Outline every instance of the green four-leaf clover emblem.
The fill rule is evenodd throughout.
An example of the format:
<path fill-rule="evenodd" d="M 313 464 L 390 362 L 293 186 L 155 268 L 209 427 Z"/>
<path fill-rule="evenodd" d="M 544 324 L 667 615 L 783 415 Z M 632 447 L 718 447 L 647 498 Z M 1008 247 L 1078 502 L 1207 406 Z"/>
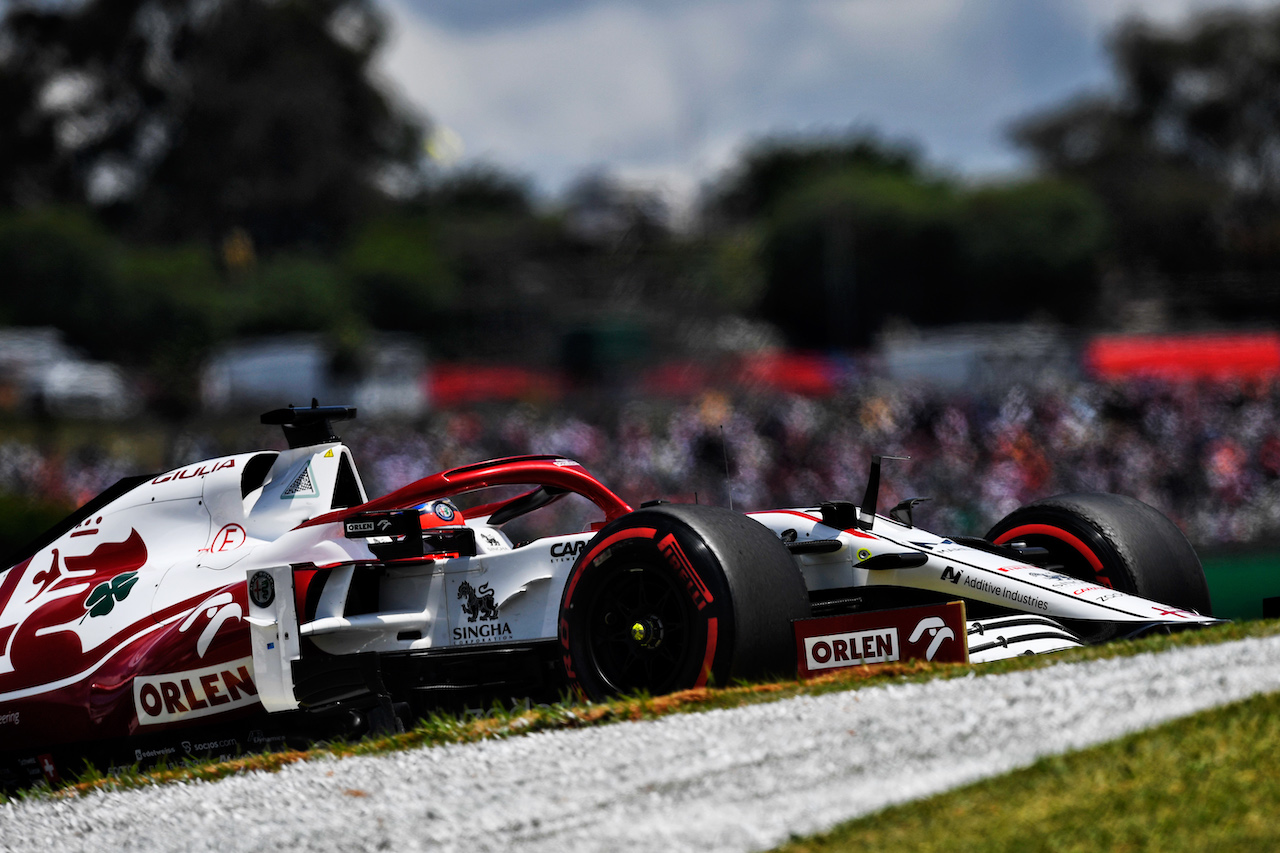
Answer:
<path fill-rule="evenodd" d="M 88 610 L 88 616 L 93 617 L 103 616 L 109 614 L 117 602 L 121 602 L 126 598 L 137 581 L 137 571 L 121 573 L 110 580 L 99 584 L 92 589 L 85 601 L 85 605 Z"/>

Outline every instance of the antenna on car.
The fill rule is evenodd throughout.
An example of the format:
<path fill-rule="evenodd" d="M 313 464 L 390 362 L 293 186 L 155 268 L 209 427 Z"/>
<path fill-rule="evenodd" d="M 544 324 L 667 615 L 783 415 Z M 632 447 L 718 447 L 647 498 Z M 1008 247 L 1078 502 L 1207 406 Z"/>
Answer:
<path fill-rule="evenodd" d="M 871 531 L 875 520 L 882 459 L 905 461 L 911 457 L 873 455 L 867 486 L 862 502 L 859 507 L 857 526 L 864 530 Z"/>
<path fill-rule="evenodd" d="M 354 419 L 357 413 L 356 407 L 336 406 L 320 406 L 314 397 L 310 407 L 297 407 L 292 404 L 287 408 L 272 410 L 261 415 L 260 420 L 265 425 L 281 425 L 290 449 L 340 441 L 330 422 Z"/>

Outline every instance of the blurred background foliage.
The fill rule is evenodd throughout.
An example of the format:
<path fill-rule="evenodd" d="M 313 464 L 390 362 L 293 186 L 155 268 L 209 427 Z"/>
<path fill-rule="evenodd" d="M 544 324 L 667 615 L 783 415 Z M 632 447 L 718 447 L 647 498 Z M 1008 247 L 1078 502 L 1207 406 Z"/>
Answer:
<path fill-rule="evenodd" d="M 1033 154 L 1041 170 L 1090 189 L 1106 208 L 1113 232 L 1107 263 L 1130 279 L 1145 279 L 1181 310 L 1228 320 L 1249 319 L 1261 311 L 1274 317 L 1280 293 L 1274 281 L 1280 260 L 1280 62 L 1280 11 L 1217 11 L 1176 29 L 1163 29 L 1141 21 L 1130 22 L 1114 33 L 1109 44 L 1118 82 L 1112 94 L 1082 97 L 1019 122 L 1011 131 L 1015 140 Z"/>
<path fill-rule="evenodd" d="M 371 72 L 387 28 L 372 0 L 87 0 L 77 3 L 10 2 L 0 26 L 0 267 L 6 283 L 0 323 L 55 326 L 94 357 L 112 359 L 148 377 L 159 410 L 182 416 L 195 406 L 192 378 L 212 345 L 242 336 L 316 331 L 346 347 L 379 330 L 416 334 L 433 357 L 511 358 L 592 374 L 593 326 L 643 330 L 662 352 L 677 345 L 663 333 L 693 319 L 738 316 L 766 321 L 793 347 L 827 350 L 865 349 L 890 323 L 930 327 L 967 322 L 1051 320 L 1077 328 L 1114 329 L 1126 322 L 1125 304 L 1154 297 L 1169 307 L 1164 322 L 1191 325 L 1272 317 L 1280 306 L 1280 77 L 1280 14 L 1272 10 L 1213 13 L 1171 30 L 1133 21 L 1112 34 L 1115 84 L 1110 94 L 1083 96 L 1017 122 L 1010 135 L 1034 160 L 1034 171 L 998 181 L 965 181 L 931 165 L 916 148 L 869 131 L 760 139 L 709 186 L 689 220 L 676 226 L 659 197 L 589 173 L 555 202 L 537 198 L 523 180 L 496 167 L 443 173 L 423 152 L 431 121 L 400 103 Z"/>

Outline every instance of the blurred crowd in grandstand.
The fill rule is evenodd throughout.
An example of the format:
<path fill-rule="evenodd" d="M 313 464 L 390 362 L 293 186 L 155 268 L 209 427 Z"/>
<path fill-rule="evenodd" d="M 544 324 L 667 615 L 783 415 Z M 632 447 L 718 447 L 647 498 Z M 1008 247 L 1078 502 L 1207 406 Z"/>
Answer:
<path fill-rule="evenodd" d="M 783 506 L 811 506 L 828 499 L 861 500 L 870 456 L 875 453 L 911 456 L 910 462 L 886 462 L 880 502 L 882 512 L 903 497 L 933 497 L 916 511 L 917 522 L 934 531 L 979 534 L 1013 508 L 1037 498 L 1077 490 L 1118 492 L 1135 496 L 1172 516 L 1195 544 L 1202 547 L 1273 540 L 1280 534 L 1280 388 L 1264 383 L 1079 382 L 970 394 L 868 382 L 822 399 L 767 393 L 708 391 L 684 402 L 645 399 L 606 408 L 583 401 L 544 408 L 521 404 L 443 410 L 414 423 L 342 425 L 371 496 L 437 471 L 487 458 L 528 453 L 559 453 L 578 460 L 633 505 L 656 498 L 732 505 L 741 510 Z M 44 452 L 32 444 L 9 439 L 0 444 L 0 492 L 81 503 L 122 476 L 140 473 L 138 461 L 91 446 L 67 455 Z M 282 444 L 275 432 L 261 426 L 234 436 L 187 431 L 173 441 L 167 462 L 176 465 L 224 453 Z"/>

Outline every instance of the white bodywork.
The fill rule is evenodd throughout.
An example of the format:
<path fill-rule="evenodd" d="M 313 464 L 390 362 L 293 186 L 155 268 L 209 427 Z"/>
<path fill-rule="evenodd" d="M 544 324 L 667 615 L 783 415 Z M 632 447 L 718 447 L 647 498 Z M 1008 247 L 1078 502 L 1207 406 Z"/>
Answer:
<path fill-rule="evenodd" d="M 291 605 L 286 615 L 254 611 L 255 666 L 272 666 L 278 677 L 259 677 L 264 705 L 275 711 L 298 706 L 288 687 L 290 655 L 264 649 L 269 639 L 289 632 L 309 638 L 327 653 L 398 652 L 556 639 L 559 605 L 567 575 L 593 533 L 543 538 L 515 548 L 500 528 L 479 517 L 465 523 L 476 531 L 477 555 L 470 557 L 448 557 L 386 568 L 380 589 L 380 612 L 349 617 L 343 612 L 352 578 L 362 568 L 357 560 L 337 565 L 321 597 L 314 621 L 297 624 Z M 1027 615 L 968 621 L 971 659 L 978 663 L 1022 654 L 1050 652 L 1083 645 L 1057 618 L 1133 623 L 1135 629 L 1151 623 L 1213 623 L 1217 620 L 1096 585 L 1003 556 L 978 550 L 877 515 L 872 532 L 841 530 L 824 524 L 816 508 L 749 513 L 751 517 L 786 540 L 839 540 L 838 550 L 794 556 L 810 591 L 892 585 L 929 590 L 1024 611 Z M 928 562 L 910 569 L 867 569 L 860 565 L 878 554 L 924 552 Z M 469 613 L 464 584 L 491 597 L 493 608 Z M 310 529 L 318 539 L 341 541 L 340 523 Z M 281 553 L 297 553 L 291 534 L 280 539 Z"/>
<path fill-rule="evenodd" d="M 1175 608 L 999 555 L 981 551 L 877 515 L 872 531 L 842 531 L 825 525 L 815 509 L 750 513 L 751 517 L 781 535 L 793 529 L 798 540 L 838 539 L 844 547 L 829 553 L 795 555 L 809 590 L 878 586 L 891 586 L 924 589 L 1051 617 L 1142 624 L 1157 622 L 1214 623 L 1219 620 Z M 878 555 L 921 551 L 929 556 L 923 565 L 907 569 L 865 569 L 859 565 Z"/>
<path fill-rule="evenodd" d="M 371 558 L 366 546 L 323 527 L 297 529 L 298 524 L 329 510 L 340 463 L 350 455 L 342 445 L 333 444 L 274 453 L 233 455 L 182 467 L 142 482 L 36 551 L 27 561 L 6 570 L 4 595 L 0 596 L 0 675 L 15 671 L 11 653 L 16 642 L 70 634 L 77 640 L 70 650 L 61 645 L 40 672 L 29 673 L 18 688 L 0 692 L 0 702 L 31 698 L 78 683 L 98 672 L 121 650 L 164 627 L 178 623 L 180 634 L 193 637 L 197 665 L 215 641 L 244 626 L 245 612 L 224 589 L 243 580 L 246 568 L 288 564 L 302 560 L 329 563 Z M 256 456 L 260 466 L 270 465 L 260 485 L 242 496 L 242 473 Z M 49 624 L 49 613 L 66 608 L 65 622 Z M 356 479 L 361 501 L 365 494 Z"/>
<path fill-rule="evenodd" d="M 295 709 L 291 664 L 299 659 L 302 637 L 330 655 L 419 652 L 556 639 L 560 603 L 568 575 L 594 534 L 586 532 L 537 539 L 517 547 L 487 518 L 466 518 L 475 535 L 475 555 L 381 561 L 364 539 L 346 537 L 342 521 L 307 523 L 333 510 L 342 467 L 349 466 L 357 495 L 348 494 L 347 503 L 367 500 L 347 448 L 335 441 L 281 452 L 228 456 L 172 470 L 132 489 L 13 568 L 7 598 L 0 605 L 0 674 L 12 669 L 9 648 L 26 620 L 41 608 L 64 597 L 87 601 L 63 623 L 37 626 L 36 636 L 68 631 L 78 638 L 81 657 L 55 678 L 0 695 L 0 701 L 36 695 L 88 677 L 125 644 L 165 625 L 179 624 L 184 635 L 196 637 L 194 666 L 201 666 L 209 645 L 229 631 L 249 629 L 254 674 L 263 704 L 271 711 Z M 1206 623 L 1216 621 L 968 546 L 877 516 L 871 531 L 837 529 L 823 523 L 819 510 L 798 508 L 749 514 L 785 541 L 834 540 L 839 545 L 822 553 L 795 554 L 809 592 L 890 586 L 929 590 L 1025 612 L 1028 616 L 970 621 L 969 631 L 974 660 L 1067 648 L 1080 642 L 1055 619 L 1077 619 L 1145 625 Z M 295 567 L 330 570 L 312 617 L 303 621 L 293 589 Z M 369 570 L 379 572 L 375 611 L 348 613 L 354 578 Z M 115 615 L 109 621 L 87 611 L 94 587 L 117 580 Z M 915 568 L 869 569 L 864 564 L 874 556 L 919 552 L 928 558 Z M 75 568 L 86 555 L 106 553 L 105 548 L 121 555 L 108 574 Z M 225 589 L 247 579 L 250 591 L 247 613 Z M 253 596 L 254 576 L 277 592 L 268 602 Z M 251 464 L 259 474 L 245 482 L 245 471 Z"/>

